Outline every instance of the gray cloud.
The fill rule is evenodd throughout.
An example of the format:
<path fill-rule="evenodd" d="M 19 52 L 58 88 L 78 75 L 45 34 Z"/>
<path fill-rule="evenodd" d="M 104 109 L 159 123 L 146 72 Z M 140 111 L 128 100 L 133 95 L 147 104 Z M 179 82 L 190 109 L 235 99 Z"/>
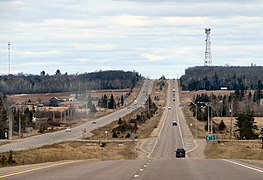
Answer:
<path fill-rule="evenodd" d="M 207 1 L 171 1 L 113 1 L 109 0 L 87 1 L 55 1 L 51 0 L 43 1 L 26 0 L 22 1 L 16 0 L 12 1 L 0 1 L 0 74 L 7 73 L 7 42 L 11 42 L 11 72 L 38 73 L 43 70 L 51 74 L 58 69 L 67 73 L 86 72 L 111 68 L 115 69 L 136 70 L 143 74 L 156 77 L 166 74 L 172 78 L 184 73 L 184 69 L 190 66 L 203 65 L 205 40 L 204 28 L 211 27 L 212 31 L 211 35 L 213 64 L 222 65 L 228 63 L 232 65 L 248 65 L 252 62 L 258 65 L 262 63 L 263 31 L 263 15 L 262 11 L 263 5 L 262 1 Z"/>

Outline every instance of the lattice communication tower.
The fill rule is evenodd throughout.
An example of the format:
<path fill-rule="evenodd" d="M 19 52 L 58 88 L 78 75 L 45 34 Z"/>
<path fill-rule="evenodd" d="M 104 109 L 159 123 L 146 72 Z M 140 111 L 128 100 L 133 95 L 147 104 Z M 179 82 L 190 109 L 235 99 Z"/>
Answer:
<path fill-rule="evenodd" d="M 206 28 L 205 31 L 206 36 L 206 40 L 204 41 L 206 41 L 206 45 L 205 54 L 204 66 L 212 66 L 212 60 L 211 49 L 211 45 L 210 36 L 211 28 Z"/>
<path fill-rule="evenodd" d="M 8 42 L 8 75 L 10 75 L 10 42 Z"/>

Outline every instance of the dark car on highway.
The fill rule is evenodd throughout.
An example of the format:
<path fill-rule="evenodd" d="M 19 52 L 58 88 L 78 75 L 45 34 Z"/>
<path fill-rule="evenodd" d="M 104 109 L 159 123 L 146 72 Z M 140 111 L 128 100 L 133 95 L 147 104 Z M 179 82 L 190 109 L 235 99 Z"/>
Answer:
<path fill-rule="evenodd" d="M 173 126 L 177 126 L 177 124 L 176 120 L 173 120 L 172 123 Z"/>
<path fill-rule="evenodd" d="M 186 152 L 184 148 L 177 148 L 176 151 L 176 156 L 177 158 L 181 157 L 185 157 L 185 152 Z"/>

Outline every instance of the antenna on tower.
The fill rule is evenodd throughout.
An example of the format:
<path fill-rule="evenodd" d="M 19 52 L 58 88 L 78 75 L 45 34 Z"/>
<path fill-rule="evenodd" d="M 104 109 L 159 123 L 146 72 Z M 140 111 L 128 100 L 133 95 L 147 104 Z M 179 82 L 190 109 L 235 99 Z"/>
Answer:
<path fill-rule="evenodd" d="M 10 42 L 8 42 L 8 75 L 10 75 Z"/>
<path fill-rule="evenodd" d="M 212 60 L 211 49 L 211 45 L 210 36 L 211 28 L 206 28 L 205 31 L 206 37 L 206 41 L 205 39 L 206 43 L 205 56 L 204 66 L 212 66 Z"/>

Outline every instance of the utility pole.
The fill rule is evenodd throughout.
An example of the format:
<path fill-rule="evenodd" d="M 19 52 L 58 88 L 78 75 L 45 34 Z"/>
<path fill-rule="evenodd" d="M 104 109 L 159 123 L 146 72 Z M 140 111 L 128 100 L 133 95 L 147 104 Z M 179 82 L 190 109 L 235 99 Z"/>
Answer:
<path fill-rule="evenodd" d="M 213 111 L 212 106 L 210 104 L 211 110 L 211 118 L 210 119 L 211 123 L 210 121 L 211 129 L 211 135 L 213 135 L 213 119 L 212 121 Z"/>
<path fill-rule="evenodd" d="M 13 111 L 12 107 L 9 106 L 9 103 L 8 106 L 8 115 L 9 129 L 9 141 L 12 141 L 12 136 L 13 126 L 12 128 L 13 122 Z"/>
<path fill-rule="evenodd" d="M 21 121 L 20 110 L 18 110 L 18 114 L 19 126 L 19 139 L 21 136 Z"/>
<path fill-rule="evenodd" d="M 230 124 L 230 139 L 232 139 L 232 101 L 230 104 L 230 111 L 229 109 L 231 117 Z"/>

